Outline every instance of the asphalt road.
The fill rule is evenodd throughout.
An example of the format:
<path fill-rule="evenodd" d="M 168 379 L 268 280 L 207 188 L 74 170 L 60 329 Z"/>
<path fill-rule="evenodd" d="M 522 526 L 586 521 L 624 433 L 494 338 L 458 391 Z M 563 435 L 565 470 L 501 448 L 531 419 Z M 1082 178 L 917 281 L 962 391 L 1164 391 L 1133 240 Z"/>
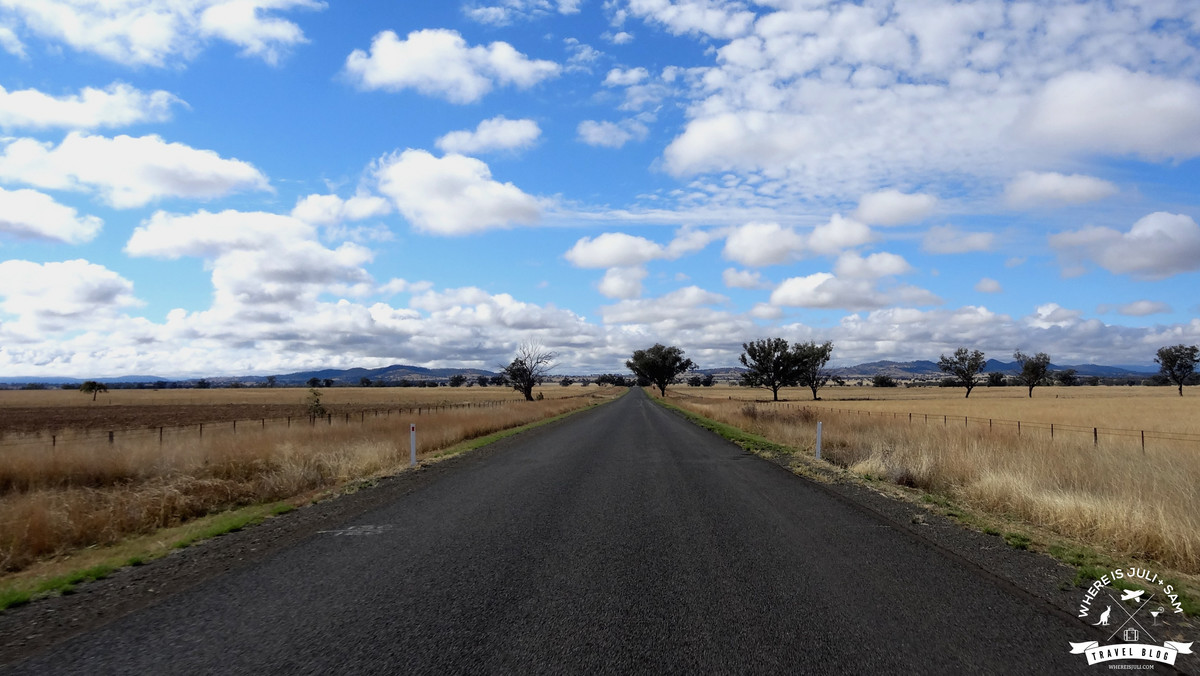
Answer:
<path fill-rule="evenodd" d="M 457 469 L 387 505 L 284 549 L 256 565 L 230 571 L 10 666 L 14 673 L 523 673 L 532 672 L 1045 673 L 1096 672 L 1066 647 L 1084 636 L 1081 624 L 869 512 L 701 430 L 634 391 L 627 397 L 517 438 L 510 447 Z"/>

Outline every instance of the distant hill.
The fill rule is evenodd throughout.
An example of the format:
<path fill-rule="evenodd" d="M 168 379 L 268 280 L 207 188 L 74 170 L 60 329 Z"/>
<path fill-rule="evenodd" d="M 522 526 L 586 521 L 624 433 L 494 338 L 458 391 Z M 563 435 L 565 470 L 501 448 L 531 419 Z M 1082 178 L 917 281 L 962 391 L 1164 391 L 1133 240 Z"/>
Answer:
<path fill-rule="evenodd" d="M 428 381 L 445 381 L 459 373 L 472 380 L 480 376 L 495 377 L 497 372 L 477 369 L 443 368 L 434 369 L 404 364 L 396 364 L 379 368 L 321 369 L 274 375 L 278 386 L 303 386 L 312 378 L 332 380 L 335 384 L 357 386 L 364 377 L 378 384 L 396 384 L 404 380 L 415 382 Z M 933 379 L 945 377 L 935 362 L 926 360 L 903 362 L 883 360 L 829 369 L 832 375 L 845 379 L 868 379 L 878 375 L 886 375 L 899 379 Z M 1050 364 L 1050 371 L 1074 369 L 1080 377 L 1145 379 L 1155 374 L 1157 369 L 1134 366 L 1110 366 L 1093 364 L 1063 365 Z M 86 378 L 0 376 L 0 385 L 11 386 L 38 384 L 54 387 L 65 385 L 80 385 Z M 195 383 L 199 378 L 169 379 L 151 375 L 142 376 L 135 375 L 112 378 L 89 378 L 108 384 L 126 385 L 140 383 Z M 266 384 L 267 376 L 219 376 L 204 378 L 214 386 L 220 387 L 235 383 L 246 385 Z M 702 369 L 695 372 L 702 375 L 712 374 L 718 381 L 737 381 L 746 370 L 740 366 Z M 1018 363 L 988 359 L 984 373 L 997 372 L 1009 375 L 1020 372 Z M 624 369 L 615 369 L 614 373 L 628 375 Z M 585 377 L 594 378 L 595 374 Z"/>

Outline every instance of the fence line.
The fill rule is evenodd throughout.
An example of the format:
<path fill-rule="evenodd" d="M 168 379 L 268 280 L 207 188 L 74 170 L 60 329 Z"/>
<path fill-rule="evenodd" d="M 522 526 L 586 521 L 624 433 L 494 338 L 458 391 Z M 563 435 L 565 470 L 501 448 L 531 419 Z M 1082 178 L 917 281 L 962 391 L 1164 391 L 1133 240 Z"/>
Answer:
<path fill-rule="evenodd" d="M 160 444 L 164 442 L 164 433 L 175 435 L 181 432 L 193 430 L 198 438 L 203 438 L 206 425 L 211 433 L 216 430 L 225 430 L 236 434 L 238 425 L 242 423 L 243 429 L 248 424 L 265 430 L 267 423 L 278 424 L 285 423 L 289 426 L 303 424 L 314 426 L 321 422 L 331 426 L 336 419 L 345 424 L 358 423 L 365 426 L 367 416 L 374 418 L 408 414 L 417 416 L 448 410 L 478 408 L 492 408 L 513 403 L 524 403 L 524 399 L 505 399 L 476 402 L 431 404 L 375 409 L 363 409 L 350 413 L 327 412 L 321 416 L 301 415 L 213 421 L 186 424 L 85 430 L 72 431 L 68 434 L 47 431 L 24 433 L 28 438 L 0 439 L 0 448 L 42 445 L 54 447 L 61 443 L 73 443 L 94 440 L 106 441 L 110 444 L 130 438 L 157 436 Z M 580 394 L 560 398 L 565 399 L 588 395 Z"/>
<path fill-rule="evenodd" d="M 944 426 L 961 423 L 965 429 L 973 423 L 978 426 L 1014 428 L 1019 436 L 1026 430 L 1049 431 L 1050 437 L 1055 438 L 1056 432 L 1086 433 L 1091 435 L 1094 445 L 1099 445 L 1100 435 L 1140 439 L 1142 450 L 1145 450 L 1147 439 L 1200 443 L 1200 434 L 1086 426 L 1069 424 L 1037 422 L 969 416 L 904 412 L 874 411 L 818 406 L 801 405 L 800 410 L 817 412 L 826 411 L 905 421 L 909 424 L 920 422 L 924 424 L 940 423 Z M 791 409 L 795 406 L 790 403 L 781 403 L 785 409 Z"/>

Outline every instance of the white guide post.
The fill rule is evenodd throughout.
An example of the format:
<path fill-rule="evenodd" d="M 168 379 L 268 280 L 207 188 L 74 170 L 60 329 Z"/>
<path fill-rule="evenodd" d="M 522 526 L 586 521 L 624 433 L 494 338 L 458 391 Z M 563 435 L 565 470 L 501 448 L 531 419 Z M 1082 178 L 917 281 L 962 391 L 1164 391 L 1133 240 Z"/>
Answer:
<path fill-rule="evenodd" d="M 410 467 L 416 466 L 417 461 L 416 426 L 415 423 L 410 425 Z"/>
<path fill-rule="evenodd" d="M 822 456 L 821 450 L 822 444 L 822 423 L 818 421 L 817 426 L 816 436 L 815 455 L 816 459 L 820 460 Z"/>

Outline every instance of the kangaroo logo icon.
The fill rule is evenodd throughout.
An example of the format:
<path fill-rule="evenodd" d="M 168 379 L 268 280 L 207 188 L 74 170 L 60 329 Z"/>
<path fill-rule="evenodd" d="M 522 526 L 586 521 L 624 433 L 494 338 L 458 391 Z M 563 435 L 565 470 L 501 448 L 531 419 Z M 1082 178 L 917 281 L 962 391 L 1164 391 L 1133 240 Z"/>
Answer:
<path fill-rule="evenodd" d="M 1100 620 L 1095 626 L 1108 626 L 1109 622 L 1109 618 L 1111 611 L 1111 606 L 1107 606 L 1105 611 L 1100 615 Z"/>

